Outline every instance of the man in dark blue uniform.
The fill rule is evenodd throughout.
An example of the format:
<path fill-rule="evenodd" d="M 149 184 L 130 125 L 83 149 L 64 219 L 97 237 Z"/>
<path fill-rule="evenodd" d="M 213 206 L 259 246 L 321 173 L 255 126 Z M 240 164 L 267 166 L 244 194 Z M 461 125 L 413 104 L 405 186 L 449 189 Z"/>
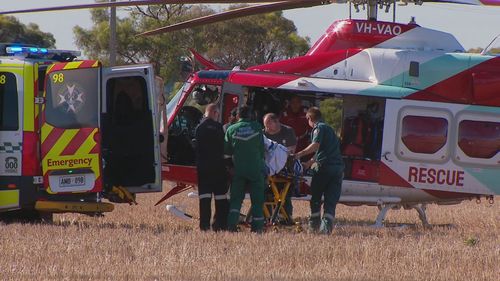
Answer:
<path fill-rule="evenodd" d="M 228 190 L 226 169 L 224 163 L 224 132 L 221 124 L 217 122 L 219 115 L 219 110 L 216 104 L 209 104 L 206 108 L 204 117 L 196 129 L 195 134 L 195 147 L 197 171 L 198 175 L 199 205 L 200 230 L 209 230 L 211 217 L 211 204 L 212 194 L 214 195 L 215 203 L 215 213 L 214 222 L 211 228 L 215 231 L 225 230 L 227 227 L 227 218 L 229 205 L 227 195 Z"/>
<path fill-rule="evenodd" d="M 309 126 L 313 128 L 311 139 L 311 144 L 301 151 L 295 154 L 295 158 L 299 159 L 303 156 L 315 153 L 313 157 L 304 164 L 304 168 L 311 167 L 313 174 L 311 185 L 311 198 L 310 202 L 311 214 L 309 224 L 311 230 L 316 232 L 319 231 L 326 234 L 330 234 L 332 230 L 336 206 L 340 197 L 343 175 L 344 166 L 340 150 L 340 142 L 333 129 L 322 121 L 321 113 L 317 107 L 311 107 L 306 114 Z M 321 219 L 321 200 L 324 195 L 324 208 L 323 219 Z"/>

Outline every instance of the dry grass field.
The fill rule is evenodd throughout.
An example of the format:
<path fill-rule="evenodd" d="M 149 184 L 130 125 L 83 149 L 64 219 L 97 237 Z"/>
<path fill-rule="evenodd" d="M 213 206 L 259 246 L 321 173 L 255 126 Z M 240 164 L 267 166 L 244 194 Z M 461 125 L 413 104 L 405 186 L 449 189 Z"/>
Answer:
<path fill-rule="evenodd" d="M 139 206 L 118 205 L 115 211 L 100 218 L 71 214 L 56 215 L 53 224 L 0 224 L 0 280 L 363 280 L 500 280 L 500 204 L 489 205 L 484 199 L 480 205 L 473 201 L 454 206 L 428 206 L 428 217 L 434 226 L 430 229 L 422 228 L 415 211 L 390 211 L 388 217 L 389 223 L 407 223 L 407 227 L 390 227 L 375 229 L 366 225 L 374 221 L 377 209 L 373 207 L 348 207 L 340 205 L 338 211 L 339 224 L 331 236 L 323 236 L 284 230 L 257 235 L 248 232 L 238 233 L 200 233 L 195 220 L 186 222 L 173 217 L 165 210 L 165 206 L 153 207 L 162 194 L 149 194 L 138 197 Z M 183 194 L 169 201 L 183 207 L 191 214 L 197 214 L 197 203 Z M 304 218 L 308 215 L 307 202 L 295 203 L 296 214 Z"/>

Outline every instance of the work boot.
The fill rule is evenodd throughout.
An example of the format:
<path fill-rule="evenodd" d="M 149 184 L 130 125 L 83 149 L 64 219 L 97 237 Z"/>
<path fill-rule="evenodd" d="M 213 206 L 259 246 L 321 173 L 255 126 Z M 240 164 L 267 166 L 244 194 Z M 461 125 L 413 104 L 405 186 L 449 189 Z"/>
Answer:
<path fill-rule="evenodd" d="M 318 231 L 322 234 L 324 234 L 328 235 L 332 233 L 333 227 L 333 220 L 329 218 L 326 218 L 324 217 L 321 222 L 320 230 Z"/>
<path fill-rule="evenodd" d="M 321 222 L 319 217 L 315 217 L 313 218 L 309 218 L 308 227 L 309 225 L 309 232 L 312 233 L 317 233 L 320 229 Z"/>
<path fill-rule="evenodd" d="M 211 198 L 203 198 L 199 200 L 199 219 L 200 217 L 199 224 L 200 230 L 205 231 L 206 231 L 210 230 L 211 210 Z"/>

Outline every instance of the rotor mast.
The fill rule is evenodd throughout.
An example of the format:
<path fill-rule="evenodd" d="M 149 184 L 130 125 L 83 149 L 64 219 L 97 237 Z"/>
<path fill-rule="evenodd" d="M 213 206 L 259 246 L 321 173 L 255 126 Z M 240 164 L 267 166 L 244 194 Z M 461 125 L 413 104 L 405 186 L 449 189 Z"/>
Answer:
<path fill-rule="evenodd" d="M 378 0 L 367 0 L 367 19 L 376 21 L 377 20 L 378 4 Z"/>

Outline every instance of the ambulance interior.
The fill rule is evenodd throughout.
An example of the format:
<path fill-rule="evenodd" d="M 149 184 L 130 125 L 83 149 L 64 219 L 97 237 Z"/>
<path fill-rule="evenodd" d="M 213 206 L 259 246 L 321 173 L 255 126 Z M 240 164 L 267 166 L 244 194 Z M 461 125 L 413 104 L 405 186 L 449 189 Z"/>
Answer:
<path fill-rule="evenodd" d="M 148 99 L 148 94 L 146 82 L 143 77 L 137 76 L 111 78 L 106 82 L 106 112 L 101 116 L 102 128 L 102 152 L 105 163 L 104 174 L 105 186 L 122 186 L 127 187 L 144 185 L 155 181 L 155 170 L 153 130 L 152 115 Z"/>
<path fill-rule="evenodd" d="M 262 119 L 265 114 L 271 112 L 281 115 L 287 108 L 291 97 L 296 96 L 301 98 L 304 113 L 310 106 L 318 106 L 322 111 L 325 121 L 333 126 L 341 140 L 341 152 L 343 156 L 345 165 L 345 179 L 378 182 L 378 166 L 380 161 L 381 153 L 385 105 L 385 100 L 381 98 L 349 95 L 339 95 L 328 93 L 303 92 L 263 88 L 244 88 L 242 101 L 237 100 L 241 97 L 237 94 L 225 93 L 224 98 L 219 97 L 220 87 L 200 85 L 197 92 L 204 93 L 203 99 L 195 94 L 196 90 L 190 94 L 169 128 L 168 137 L 168 163 L 180 165 L 195 165 L 193 142 L 195 129 L 202 117 L 206 104 L 214 102 L 223 102 L 221 117 L 222 124 L 229 122 L 231 111 L 240 104 L 245 104 L 253 108 L 254 118 L 262 123 Z"/>

